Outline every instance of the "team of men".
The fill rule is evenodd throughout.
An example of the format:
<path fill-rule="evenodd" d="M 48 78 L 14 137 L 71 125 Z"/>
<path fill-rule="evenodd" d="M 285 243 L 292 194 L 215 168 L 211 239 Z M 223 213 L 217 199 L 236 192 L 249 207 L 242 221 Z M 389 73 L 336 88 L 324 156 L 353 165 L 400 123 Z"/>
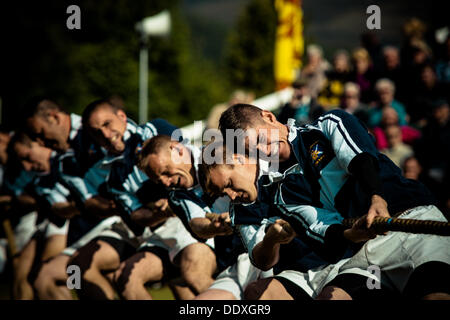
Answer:
<path fill-rule="evenodd" d="M 450 237 L 398 232 L 377 233 L 370 227 L 376 217 L 392 217 L 448 221 L 435 206 L 433 197 L 423 185 L 403 178 L 395 165 L 377 151 L 369 133 L 355 117 L 342 111 L 330 111 L 311 124 L 298 127 L 291 120 L 286 124 L 280 123 L 272 113 L 247 104 L 234 105 L 223 113 L 220 120 L 220 135 L 215 131 L 215 138 L 200 149 L 183 139 L 179 129 L 160 118 L 138 125 L 128 118 L 122 107 L 109 100 L 97 100 L 88 105 L 81 116 L 67 113 L 49 98 L 35 98 L 25 107 L 25 126 L 5 140 L 8 147 L 2 164 L 2 208 L 8 203 L 8 211 L 20 216 L 22 224 L 30 231 L 25 237 L 15 228 L 17 241 L 23 243 L 14 259 L 14 299 L 73 299 L 75 292 L 78 299 L 152 299 L 147 287 L 151 283 L 166 281 L 177 299 L 370 299 L 396 296 L 417 299 L 450 299 Z M 73 293 L 67 286 L 67 266 L 76 266 L 80 272 L 80 284 Z M 357 222 L 348 229 L 342 224 L 343 218 L 357 218 Z M 371 280 L 379 283 L 381 289 L 373 290 L 367 285 Z M 375 265 L 381 270 L 381 278 L 369 270 Z"/>

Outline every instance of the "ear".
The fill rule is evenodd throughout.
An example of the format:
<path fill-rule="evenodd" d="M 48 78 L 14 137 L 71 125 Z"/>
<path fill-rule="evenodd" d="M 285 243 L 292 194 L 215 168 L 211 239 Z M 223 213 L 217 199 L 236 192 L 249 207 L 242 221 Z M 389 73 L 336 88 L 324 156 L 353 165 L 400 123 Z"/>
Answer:
<path fill-rule="evenodd" d="M 184 149 L 179 142 L 175 141 L 173 141 L 170 143 L 170 147 L 171 151 L 175 151 L 178 152 L 179 156 L 181 157 L 183 155 L 184 151 Z"/>
<path fill-rule="evenodd" d="M 125 112 L 122 110 L 120 109 L 116 111 L 116 114 L 119 119 L 123 122 L 126 122 L 127 121 L 127 117 Z"/>
<path fill-rule="evenodd" d="M 267 110 L 262 110 L 261 112 L 261 116 L 262 120 L 268 123 L 273 124 L 276 122 L 277 122 L 277 120 L 274 114 L 271 112 Z"/>
<path fill-rule="evenodd" d="M 45 115 L 46 121 L 51 124 L 60 124 L 62 120 L 61 119 L 61 114 L 57 113 L 59 112 L 55 110 L 49 110 Z"/>

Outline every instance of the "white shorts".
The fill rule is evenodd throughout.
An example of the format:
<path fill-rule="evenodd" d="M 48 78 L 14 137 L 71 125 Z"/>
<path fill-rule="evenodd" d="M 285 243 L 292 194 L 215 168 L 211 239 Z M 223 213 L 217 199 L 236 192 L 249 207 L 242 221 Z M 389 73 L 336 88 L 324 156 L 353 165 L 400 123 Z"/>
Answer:
<path fill-rule="evenodd" d="M 156 246 L 164 249 L 168 251 L 169 257 L 171 262 L 174 263 L 174 258 L 187 246 L 198 242 L 185 227 L 178 217 L 171 217 L 166 220 L 166 222 L 152 232 L 149 228 L 147 228 L 143 237 L 141 246 L 138 249 L 138 251 L 147 247 L 154 247 Z"/>
<path fill-rule="evenodd" d="M 350 268 L 342 271 L 341 268 L 349 259 L 348 257 L 347 259 L 343 259 L 334 264 L 327 265 L 312 269 L 306 272 L 302 272 L 294 270 L 285 270 L 276 275 L 276 277 L 281 277 L 289 280 L 300 288 L 313 299 L 323 290 L 323 288 L 337 276 L 341 274 L 356 274 L 371 278 L 376 281 L 380 280 L 373 274 L 366 270 L 358 268 Z"/>
<path fill-rule="evenodd" d="M 57 226 L 51 222 L 48 222 L 45 232 L 45 238 L 48 238 L 55 235 L 67 235 L 69 226 L 69 220 L 66 220 L 66 221 L 63 226 L 59 227 L 60 226 Z"/>
<path fill-rule="evenodd" d="M 238 256 L 237 262 L 220 273 L 212 284 L 209 289 L 215 289 L 224 290 L 232 293 L 238 300 L 242 300 L 244 291 L 248 284 L 259 279 L 273 276 L 272 269 L 268 271 L 263 271 L 255 267 L 250 261 L 248 253 L 243 253 Z"/>
<path fill-rule="evenodd" d="M 117 223 L 121 223 L 124 224 L 119 216 L 113 216 L 107 218 L 103 220 L 88 232 L 70 246 L 63 250 L 62 254 L 66 255 L 71 256 L 79 249 L 88 243 L 95 238 L 102 236 L 109 236 L 115 238 L 119 238 L 120 240 L 120 235 L 116 232 L 112 230 L 112 226 Z"/>
<path fill-rule="evenodd" d="M 18 223 L 14 229 L 14 238 L 17 252 L 20 252 L 29 241 L 37 230 L 36 222 L 37 220 L 37 215 L 38 215 L 36 211 L 33 211 L 21 217 Z"/>
<path fill-rule="evenodd" d="M 397 232 L 388 232 L 388 235 L 380 235 L 373 239 L 365 243 L 363 247 L 341 267 L 340 271 L 344 271 L 354 268 L 358 268 L 366 270 L 370 266 L 378 266 L 382 272 L 396 289 L 402 292 L 405 287 L 410 276 L 417 267 L 427 262 L 436 261 L 442 262 L 450 264 L 450 237 L 432 235 Z M 403 218 L 423 220 L 447 221 L 443 214 L 434 206 L 422 206 L 413 208 L 401 214 L 398 218 Z"/>

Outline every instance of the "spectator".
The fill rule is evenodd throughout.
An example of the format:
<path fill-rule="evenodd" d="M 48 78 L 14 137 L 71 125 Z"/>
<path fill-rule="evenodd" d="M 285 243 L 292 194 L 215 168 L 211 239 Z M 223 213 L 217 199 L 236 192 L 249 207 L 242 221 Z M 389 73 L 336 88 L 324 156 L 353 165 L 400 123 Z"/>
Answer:
<path fill-rule="evenodd" d="M 391 80 L 395 84 L 396 90 L 396 98 L 401 101 L 405 101 L 406 97 L 405 96 L 406 94 L 404 86 L 405 80 L 405 75 L 404 71 L 400 62 L 400 52 L 398 48 L 394 46 L 385 46 L 383 49 L 383 64 L 378 73 L 378 78 L 386 78 Z"/>
<path fill-rule="evenodd" d="M 301 71 L 300 74 L 299 79 L 306 80 L 309 88 L 309 93 L 311 97 L 316 98 L 325 85 L 326 79 L 325 72 L 330 69 L 330 65 L 323 57 L 323 51 L 318 45 L 312 44 L 307 47 L 307 63 Z"/>
<path fill-rule="evenodd" d="M 319 94 L 318 100 L 319 104 L 323 106 L 327 110 L 333 109 L 339 107 L 342 98 L 344 93 L 344 84 L 350 80 L 351 68 L 349 55 L 347 51 L 343 50 L 339 50 L 334 54 L 333 65 L 333 69 L 326 72 L 326 81 L 324 87 Z"/>
<path fill-rule="evenodd" d="M 400 167 L 403 161 L 408 157 L 413 156 L 413 149 L 407 145 L 402 142 L 402 135 L 401 128 L 397 125 L 390 125 L 385 129 L 385 133 L 388 143 L 388 148 L 379 151 L 384 154 L 390 158 L 396 165 Z"/>
<path fill-rule="evenodd" d="M 414 180 L 421 180 L 422 175 L 423 171 L 422 167 L 419 162 L 415 156 L 408 156 L 403 162 L 401 168 L 402 168 L 403 176 L 406 178 Z"/>
<path fill-rule="evenodd" d="M 361 46 L 368 51 L 372 61 L 374 69 L 379 69 L 382 65 L 383 58 L 382 55 L 382 46 L 381 46 L 379 38 L 375 32 L 371 31 L 361 34 L 360 39 Z"/>
<path fill-rule="evenodd" d="M 422 130 L 423 136 L 419 145 L 416 151 L 420 161 L 423 165 L 429 176 L 441 184 L 448 169 L 448 164 L 450 160 L 450 108 L 448 103 L 444 100 L 440 100 L 433 105 L 432 115 L 430 121 Z"/>
<path fill-rule="evenodd" d="M 375 74 L 373 70 L 370 56 L 367 50 L 363 48 L 358 48 L 353 51 L 352 57 L 354 66 L 354 70 L 350 79 L 359 85 L 361 94 L 361 101 L 365 103 L 370 103 L 374 100 L 373 91 L 373 86 L 375 79 Z"/>
<path fill-rule="evenodd" d="M 341 108 L 349 113 L 354 115 L 366 125 L 367 125 L 368 121 L 368 113 L 367 115 L 368 106 L 360 101 L 360 91 L 359 86 L 355 83 L 351 82 L 347 82 L 344 86 L 344 92 L 341 103 Z"/>
<path fill-rule="evenodd" d="M 402 46 L 401 53 L 401 61 L 408 67 L 412 66 L 414 59 L 414 55 L 416 54 L 416 50 L 417 42 L 423 42 L 425 33 L 427 28 L 424 22 L 417 18 L 414 17 L 407 20 L 403 25 L 402 29 L 404 37 L 404 42 Z"/>
<path fill-rule="evenodd" d="M 375 89 L 377 94 L 378 100 L 377 105 L 373 108 L 369 110 L 369 127 L 373 128 L 380 125 L 383 111 L 385 108 L 390 107 L 394 108 L 398 115 L 400 125 L 406 125 L 408 121 L 408 116 L 405 110 L 405 107 L 401 103 L 394 99 L 395 91 L 395 85 L 391 80 L 387 79 L 381 79 L 376 82 Z"/>
<path fill-rule="evenodd" d="M 411 116 L 412 123 L 416 123 L 419 127 L 423 127 L 426 119 L 432 109 L 435 102 L 440 99 L 445 99 L 449 100 L 450 96 L 448 90 L 444 84 L 437 81 L 437 77 L 433 65 L 427 64 L 422 67 L 420 74 L 419 86 L 412 92 L 413 100 L 409 105 L 408 112 Z"/>
<path fill-rule="evenodd" d="M 372 129 L 372 133 L 374 134 L 376 141 L 376 145 L 378 150 L 384 149 L 388 147 L 388 142 L 385 133 L 385 128 L 392 125 L 399 125 L 399 121 L 397 111 L 391 107 L 388 107 L 383 110 L 380 126 Z M 421 136 L 421 132 L 415 128 L 405 125 L 404 126 L 400 126 L 402 134 L 402 141 L 407 144 L 412 146 Z"/>
<path fill-rule="evenodd" d="M 416 180 L 421 182 L 429 188 L 438 200 L 438 205 L 444 212 L 448 220 L 449 214 L 449 209 L 450 207 L 448 203 L 450 199 L 450 195 L 448 187 L 448 182 L 443 186 L 432 179 L 428 176 L 419 161 L 415 156 L 410 156 L 404 160 L 402 166 L 401 166 L 404 177 L 409 179 Z"/>
<path fill-rule="evenodd" d="M 436 74 L 439 82 L 445 83 L 446 85 L 450 85 L 450 36 L 447 36 L 447 37 L 443 45 L 443 53 L 442 57 L 436 64 Z"/>
<path fill-rule="evenodd" d="M 306 124 L 310 123 L 319 117 L 324 113 L 324 110 L 309 93 L 309 88 L 305 80 L 297 80 L 292 84 L 293 92 L 291 100 L 283 106 L 277 118 L 282 123 L 287 123 L 288 118 L 294 118 L 299 125 Z"/>
<path fill-rule="evenodd" d="M 232 93 L 228 102 L 226 103 L 221 103 L 213 106 L 207 118 L 206 123 L 206 129 L 218 129 L 218 125 L 221 114 L 231 106 L 237 103 L 251 103 L 255 98 L 253 93 L 249 92 L 239 89 L 237 89 Z"/>

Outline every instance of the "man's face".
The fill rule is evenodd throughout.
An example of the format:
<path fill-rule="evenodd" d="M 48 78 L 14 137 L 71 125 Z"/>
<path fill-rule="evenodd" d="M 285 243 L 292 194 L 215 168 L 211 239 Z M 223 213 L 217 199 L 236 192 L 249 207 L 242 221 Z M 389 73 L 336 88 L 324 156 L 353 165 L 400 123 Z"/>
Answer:
<path fill-rule="evenodd" d="M 36 139 L 41 141 L 49 148 L 59 151 L 65 151 L 69 148 L 68 139 L 69 138 L 68 133 L 70 129 L 65 127 L 65 125 L 62 120 L 61 115 L 57 112 L 50 112 L 45 115 L 36 115 L 28 119 L 27 122 L 28 127 Z"/>
<path fill-rule="evenodd" d="M 127 120 L 126 114 L 121 110 L 115 111 L 107 105 L 97 108 L 91 115 L 88 122 L 89 130 L 93 137 L 96 143 L 103 147 L 113 154 L 119 154 L 123 152 L 125 148 L 125 142 L 123 141 L 123 137 L 126 130 Z"/>
<path fill-rule="evenodd" d="M 288 138 L 288 130 L 286 126 L 277 121 L 275 116 L 270 112 L 266 111 L 262 111 L 262 122 L 257 123 L 247 129 L 248 137 L 246 141 L 246 147 L 254 146 L 271 161 L 278 162 L 276 161 L 282 162 L 289 159 L 291 150 Z"/>
<path fill-rule="evenodd" d="M 411 179 L 414 180 L 418 180 L 419 177 L 422 170 L 421 166 L 415 158 L 411 158 L 411 159 L 405 162 L 404 167 L 404 174 L 405 178 Z"/>
<path fill-rule="evenodd" d="M 170 146 L 168 146 L 156 154 L 152 154 L 148 156 L 148 168 L 145 170 L 150 179 L 154 182 L 163 184 L 166 188 L 189 188 L 193 186 L 195 182 L 194 173 L 190 154 L 187 149 L 178 143 L 174 143 Z"/>
<path fill-rule="evenodd" d="M 334 67 L 337 72 L 343 72 L 349 69 L 349 65 L 348 58 L 343 54 L 341 54 L 337 56 L 336 57 L 334 60 Z"/>
<path fill-rule="evenodd" d="M 343 98 L 343 104 L 347 107 L 353 109 L 355 109 L 359 104 L 359 95 L 357 91 L 352 89 L 348 89 L 346 90 L 345 90 Z"/>
<path fill-rule="evenodd" d="M 384 87 L 382 88 L 381 88 L 377 91 L 380 101 L 383 105 L 387 105 L 391 103 L 393 101 L 394 97 L 394 93 L 391 88 Z"/>
<path fill-rule="evenodd" d="M 444 125 L 445 125 L 450 118 L 450 107 L 446 104 L 444 104 L 434 109 L 432 113 L 434 119 L 438 122 Z"/>
<path fill-rule="evenodd" d="M 388 143 L 388 144 L 390 147 L 394 147 L 402 142 L 402 135 L 400 127 L 396 126 L 391 126 L 387 128 L 385 133 Z"/>
<path fill-rule="evenodd" d="M 14 150 L 17 156 L 23 167 L 26 171 L 45 172 L 50 172 L 50 161 L 51 149 L 45 147 L 34 141 L 33 141 L 30 146 L 20 143 L 16 143 L 14 146 Z"/>
<path fill-rule="evenodd" d="M 382 115 L 382 124 L 386 126 L 389 125 L 394 125 L 399 123 L 398 114 L 393 108 L 389 107 L 385 109 L 384 108 Z"/>
<path fill-rule="evenodd" d="M 257 172 L 257 164 L 235 164 L 234 166 L 226 165 L 219 165 L 210 170 L 210 183 L 219 195 L 227 194 L 233 202 L 240 203 L 251 203 L 257 199 L 257 190 L 256 186 Z"/>
<path fill-rule="evenodd" d="M 399 55 L 397 50 L 389 49 L 391 50 L 387 50 L 384 54 L 384 58 L 385 62 L 387 68 L 391 70 L 395 68 L 399 65 L 400 60 L 399 59 Z"/>

